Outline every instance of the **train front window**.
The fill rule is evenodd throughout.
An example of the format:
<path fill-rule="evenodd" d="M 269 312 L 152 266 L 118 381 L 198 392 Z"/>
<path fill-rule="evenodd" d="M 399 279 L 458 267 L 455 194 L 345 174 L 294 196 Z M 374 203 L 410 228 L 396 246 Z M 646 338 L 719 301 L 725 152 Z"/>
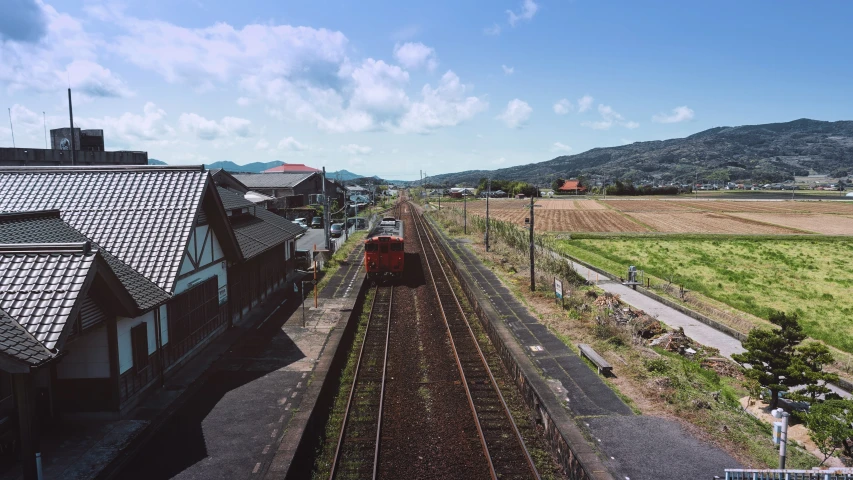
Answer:
<path fill-rule="evenodd" d="M 401 243 L 395 243 L 391 245 L 391 250 L 392 252 L 396 252 L 403 251 L 403 244 Z"/>
<path fill-rule="evenodd" d="M 373 243 L 367 243 L 365 246 L 365 251 L 368 252 L 376 252 L 377 250 L 377 244 Z"/>
<path fill-rule="evenodd" d="M 381 244 L 380 251 L 380 253 L 387 253 L 388 251 L 388 245 L 386 244 Z"/>

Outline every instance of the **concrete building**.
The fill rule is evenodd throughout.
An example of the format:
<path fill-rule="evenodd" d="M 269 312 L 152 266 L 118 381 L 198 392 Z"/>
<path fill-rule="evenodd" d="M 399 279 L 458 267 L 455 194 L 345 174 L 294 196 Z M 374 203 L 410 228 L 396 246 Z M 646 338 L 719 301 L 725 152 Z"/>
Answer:
<path fill-rule="evenodd" d="M 82 130 L 78 128 L 60 128 L 50 130 L 51 142 L 51 149 L 27 148 L 0 148 L 0 167 L 9 166 L 61 166 L 84 165 L 135 165 L 139 166 L 148 164 L 148 152 L 134 151 L 105 151 L 103 130 Z M 71 151 L 72 143 L 74 147 L 73 156 Z"/>

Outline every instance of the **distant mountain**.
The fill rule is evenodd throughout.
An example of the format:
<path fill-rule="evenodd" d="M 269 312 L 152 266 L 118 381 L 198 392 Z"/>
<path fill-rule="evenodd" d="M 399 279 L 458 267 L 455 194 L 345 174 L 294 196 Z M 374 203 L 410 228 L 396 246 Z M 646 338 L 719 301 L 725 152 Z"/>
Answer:
<path fill-rule="evenodd" d="M 562 156 L 543 162 L 494 170 L 475 170 L 430 176 L 426 182 L 445 184 L 476 184 L 480 178 L 489 176 L 498 179 L 527 181 L 542 186 L 550 185 L 554 179 L 584 176 L 643 182 L 689 182 L 698 177 L 706 181 L 731 181 L 742 180 L 760 183 L 785 181 L 794 177 L 816 173 L 838 176 L 853 172 L 853 121 L 830 122 L 804 119 L 791 122 L 733 127 L 717 127 L 683 138 L 660 141 L 639 142 L 617 147 L 597 148 L 575 155 Z"/>
<path fill-rule="evenodd" d="M 261 173 L 265 170 L 282 165 L 286 162 L 284 162 L 277 160 L 276 161 L 264 162 L 255 162 L 244 165 L 239 165 L 230 161 L 220 161 L 205 165 L 208 170 L 220 168 L 230 172 L 253 173 Z"/>
<path fill-rule="evenodd" d="M 148 165 L 167 165 L 167 163 L 157 159 L 151 158 L 149 158 L 148 161 Z"/>
<path fill-rule="evenodd" d="M 355 174 L 344 169 L 339 171 L 331 172 L 327 172 L 327 178 L 332 179 L 338 179 L 342 181 L 347 181 L 363 177 L 363 175 Z"/>

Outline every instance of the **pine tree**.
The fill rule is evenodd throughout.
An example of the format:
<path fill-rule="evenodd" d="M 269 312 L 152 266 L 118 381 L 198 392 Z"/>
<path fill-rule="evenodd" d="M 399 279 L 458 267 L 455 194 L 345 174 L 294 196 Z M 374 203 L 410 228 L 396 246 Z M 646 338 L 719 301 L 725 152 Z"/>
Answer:
<path fill-rule="evenodd" d="M 825 366 L 832 363 L 834 359 L 828 347 L 820 342 L 810 342 L 797 347 L 795 356 L 788 373 L 794 382 L 805 387 L 791 397 L 795 399 L 814 403 L 819 395 L 831 393 L 830 389 L 825 384 L 838 381 L 838 374 L 823 371 Z"/>
<path fill-rule="evenodd" d="M 771 394 L 770 408 L 776 408 L 778 404 L 779 392 L 787 392 L 789 388 L 798 384 L 800 380 L 791 376 L 791 368 L 795 360 L 796 346 L 806 338 L 799 323 L 797 314 L 787 314 L 783 312 L 771 312 L 769 319 L 773 324 L 778 325 L 779 329 L 766 329 L 762 328 L 752 329 L 742 346 L 747 350 L 742 354 L 733 354 L 732 359 L 743 366 L 745 376 L 756 380 L 764 387 L 770 390 Z"/>

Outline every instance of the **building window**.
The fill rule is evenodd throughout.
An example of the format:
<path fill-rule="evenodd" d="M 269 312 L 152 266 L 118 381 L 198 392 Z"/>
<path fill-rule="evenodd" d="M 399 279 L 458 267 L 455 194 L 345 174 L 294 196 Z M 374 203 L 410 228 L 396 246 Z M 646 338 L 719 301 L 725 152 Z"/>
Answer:
<path fill-rule="evenodd" d="M 131 342 L 133 362 L 136 373 L 139 373 L 149 366 L 148 343 L 148 332 L 147 325 L 144 321 L 131 329 Z"/>

